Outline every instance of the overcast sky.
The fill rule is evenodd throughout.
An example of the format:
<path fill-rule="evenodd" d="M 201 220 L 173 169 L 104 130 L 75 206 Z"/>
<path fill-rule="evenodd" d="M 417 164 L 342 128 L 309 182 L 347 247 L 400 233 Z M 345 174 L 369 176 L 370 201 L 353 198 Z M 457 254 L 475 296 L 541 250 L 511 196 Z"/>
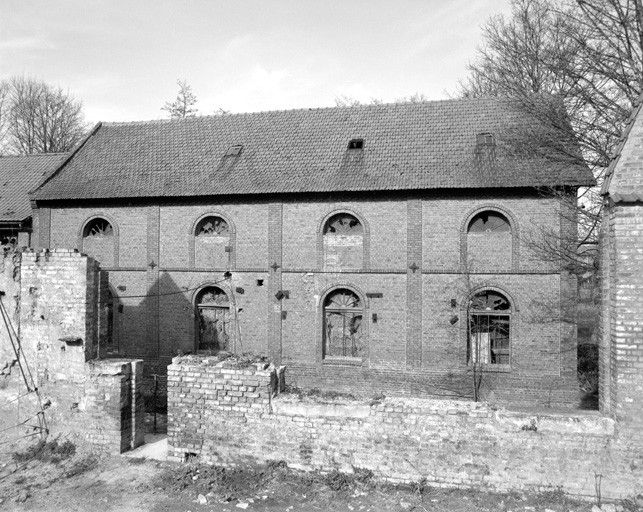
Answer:
<path fill-rule="evenodd" d="M 507 0 L 101 0 L 0 0 L 0 79 L 23 74 L 58 84 L 83 100 L 88 122 L 153 119 L 166 117 L 159 107 L 176 96 L 176 78 L 187 80 L 197 97 L 199 113 L 209 114 L 218 108 L 239 112 L 334 105 L 334 98 L 343 94 L 366 101 L 374 97 L 387 101 L 421 92 L 430 99 L 443 99 L 456 90 L 458 80 L 466 75 L 466 68 L 481 40 L 480 26 L 489 15 L 509 12 Z"/>

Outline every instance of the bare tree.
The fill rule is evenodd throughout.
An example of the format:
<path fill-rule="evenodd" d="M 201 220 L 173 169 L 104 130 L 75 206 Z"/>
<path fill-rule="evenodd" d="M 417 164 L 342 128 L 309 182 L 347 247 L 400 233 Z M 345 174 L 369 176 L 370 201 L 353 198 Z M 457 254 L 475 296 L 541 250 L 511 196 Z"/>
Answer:
<path fill-rule="evenodd" d="M 508 129 L 500 137 L 510 151 L 546 159 L 549 165 L 558 165 L 561 173 L 573 165 L 588 166 L 600 182 L 631 110 L 643 89 L 643 41 L 641 0 L 513 0 L 511 17 L 493 16 L 483 27 L 485 44 L 480 48 L 476 59 L 469 67 L 470 75 L 461 85 L 461 94 L 467 96 L 496 95 L 511 98 L 519 110 L 536 121 L 520 130 Z M 594 190 L 585 188 L 581 192 L 580 207 L 570 214 L 578 217 L 580 238 L 571 232 L 572 240 L 550 239 L 532 240 L 534 246 L 551 259 L 558 258 L 563 266 L 584 263 L 589 259 L 576 257 L 576 245 L 596 241 L 601 203 Z M 554 188 L 542 192 L 568 202 L 564 191 Z M 581 265 L 579 270 L 586 271 L 586 265 Z"/>
<path fill-rule="evenodd" d="M 3 80 L 0 84 L 0 155 L 2 155 L 6 149 L 7 142 L 6 135 L 8 123 L 9 99 L 9 83 Z"/>
<path fill-rule="evenodd" d="M 176 99 L 172 102 L 166 102 L 164 106 L 160 109 L 168 112 L 171 118 L 179 118 L 194 117 L 199 109 L 194 108 L 197 102 L 197 98 L 193 93 L 190 85 L 185 81 L 181 80 L 177 80 L 177 84 L 179 89 Z"/>
<path fill-rule="evenodd" d="M 6 123 L 4 127 L 4 145 L 15 152 L 23 154 L 61 152 L 68 151 L 81 140 L 86 130 L 83 120 L 82 103 L 74 98 L 68 93 L 41 80 L 23 77 L 15 77 L 4 83 L 6 107 L 5 106 Z"/>

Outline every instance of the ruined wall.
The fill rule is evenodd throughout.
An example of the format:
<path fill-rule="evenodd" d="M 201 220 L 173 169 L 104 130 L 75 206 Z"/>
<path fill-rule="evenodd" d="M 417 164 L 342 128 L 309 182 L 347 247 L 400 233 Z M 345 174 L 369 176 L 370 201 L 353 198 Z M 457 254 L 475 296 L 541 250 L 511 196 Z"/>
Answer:
<path fill-rule="evenodd" d="M 33 376 L 34 382 L 27 378 L 31 391 L 27 391 L 17 368 L 12 371 L 12 387 L 7 392 L 10 406 L 1 412 L 15 417 L 16 424 L 37 409 L 37 400 L 32 388 L 37 387 L 43 404 L 47 404 L 45 415 L 51 434 L 74 433 L 85 439 L 95 447 L 115 454 L 142 444 L 144 412 L 141 392 L 142 376 L 142 361 L 124 360 L 97 360 L 101 309 L 99 266 L 94 260 L 74 251 L 58 249 L 54 251 L 24 251 L 20 256 L 12 259 L 13 269 L 9 270 L 6 257 L 3 279 L 8 295 L 11 282 L 16 314 L 12 323 L 15 334 L 12 341 L 20 344 L 23 368 Z M 0 330 L 3 334 L 2 346 L 7 347 L 7 330 L 3 323 Z"/>
<path fill-rule="evenodd" d="M 395 481 L 417 481 L 425 477 L 429 484 L 454 487 L 476 487 L 499 490 L 561 490 L 574 495 L 595 496 L 595 474 L 602 475 L 601 491 L 604 497 L 630 496 L 643 491 L 643 461 L 640 444 L 634 444 L 612 419 L 593 413 L 563 414 L 518 412 L 492 408 L 488 404 L 448 400 L 389 398 L 360 401 L 340 399 L 300 398 L 287 394 L 274 395 L 276 373 L 275 368 L 235 367 L 233 363 L 219 362 L 215 359 L 176 358 L 168 371 L 168 430 L 169 456 L 175 460 L 185 460 L 187 455 L 196 455 L 204 462 L 233 466 L 284 459 L 292 468 L 350 472 L 358 468 L 369 469 L 379 478 Z"/>

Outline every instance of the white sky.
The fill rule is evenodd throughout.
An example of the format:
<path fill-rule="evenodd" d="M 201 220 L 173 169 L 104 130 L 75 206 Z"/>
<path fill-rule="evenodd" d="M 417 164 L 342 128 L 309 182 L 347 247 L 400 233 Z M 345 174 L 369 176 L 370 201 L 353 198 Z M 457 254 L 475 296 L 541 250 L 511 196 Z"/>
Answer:
<path fill-rule="evenodd" d="M 57 84 L 83 100 L 87 122 L 152 119 L 166 117 L 159 107 L 176 96 L 176 78 L 186 79 L 197 96 L 199 113 L 210 114 L 218 107 L 237 112 L 335 105 L 334 98 L 343 94 L 365 101 L 375 97 L 387 101 L 419 92 L 433 100 L 447 97 L 457 89 L 457 80 L 466 76 L 466 67 L 481 42 L 480 25 L 492 14 L 510 12 L 507 0 L 0 0 L 0 79 L 25 74 Z"/>

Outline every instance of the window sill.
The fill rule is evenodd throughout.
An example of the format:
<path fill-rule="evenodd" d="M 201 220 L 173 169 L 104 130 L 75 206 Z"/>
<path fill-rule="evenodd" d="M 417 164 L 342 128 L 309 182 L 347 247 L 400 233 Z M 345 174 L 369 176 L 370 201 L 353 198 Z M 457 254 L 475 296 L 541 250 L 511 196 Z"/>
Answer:
<path fill-rule="evenodd" d="M 487 363 L 485 364 L 481 364 L 479 368 L 484 372 L 493 373 L 511 373 L 511 365 L 507 364 L 495 364 Z M 472 365 L 469 365 L 469 368 L 473 369 Z"/>
<path fill-rule="evenodd" d="M 362 366 L 363 362 L 362 358 L 350 357 L 327 356 L 323 359 L 322 363 L 325 365 L 334 366 Z"/>

